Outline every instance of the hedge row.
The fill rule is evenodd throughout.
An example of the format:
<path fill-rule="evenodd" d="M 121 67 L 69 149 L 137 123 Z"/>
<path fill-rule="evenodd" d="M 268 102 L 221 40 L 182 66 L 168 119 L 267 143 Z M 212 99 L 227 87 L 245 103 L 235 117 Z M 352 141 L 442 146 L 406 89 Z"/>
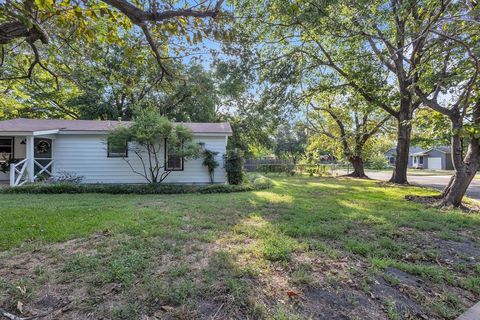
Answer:
<path fill-rule="evenodd" d="M 270 180 L 263 177 L 255 180 L 250 183 L 241 185 L 212 184 L 210 185 L 185 185 L 163 184 L 83 184 L 67 183 L 31 184 L 10 188 L 0 189 L 0 193 L 13 194 L 23 193 L 32 194 L 66 194 L 93 193 L 124 194 L 174 194 L 197 193 L 205 194 L 241 192 L 261 190 L 269 188 L 273 185 Z"/>

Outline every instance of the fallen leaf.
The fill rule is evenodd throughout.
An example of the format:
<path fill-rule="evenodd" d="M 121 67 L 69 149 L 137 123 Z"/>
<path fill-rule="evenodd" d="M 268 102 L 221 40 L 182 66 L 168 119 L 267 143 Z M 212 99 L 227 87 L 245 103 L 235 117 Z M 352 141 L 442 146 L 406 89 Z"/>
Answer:
<path fill-rule="evenodd" d="M 294 297 L 298 297 L 298 293 L 297 293 L 293 291 L 287 291 L 287 295 L 291 298 Z"/>

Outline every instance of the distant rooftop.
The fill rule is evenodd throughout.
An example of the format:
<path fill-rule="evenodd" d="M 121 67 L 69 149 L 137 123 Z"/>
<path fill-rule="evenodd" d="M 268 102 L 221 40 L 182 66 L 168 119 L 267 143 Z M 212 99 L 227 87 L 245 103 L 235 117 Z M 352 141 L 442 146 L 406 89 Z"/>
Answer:
<path fill-rule="evenodd" d="M 430 154 L 428 153 L 435 150 L 444 153 L 451 153 L 451 148 L 448 146 L 437 146 L 439 147 L 434 147 L 427 150 L 423 150 L 418 152 L 412 153 L 409 155 L 418 156 L 424 156 Z"/>
<path fill-rule="evenodd" d="M 86 120 L 71 120 L 49 119 L 32 119 L 18 118 L 10 120 L 0 121 L 0 132 L 29 132 L 50 130 L 71 131 L 108 131 L 120 125 L 129 125 L 131 121 L 118 121 Z M 232 134 L 232 129 L 228 122 L 212 123 L 180 122 L 175 124 L 181 124 L 189 128 L 194 133 L 219 133 Z"/>

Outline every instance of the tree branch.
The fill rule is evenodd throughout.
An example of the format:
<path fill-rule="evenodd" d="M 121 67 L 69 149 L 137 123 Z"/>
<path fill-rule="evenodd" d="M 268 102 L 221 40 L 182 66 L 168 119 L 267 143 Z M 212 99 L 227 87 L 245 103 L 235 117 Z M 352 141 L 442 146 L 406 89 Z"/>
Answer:
<path fill-rule="evenodd" d="M 119 10 L 125 15 L 134 23 L 138 25 L 147 21 L 153 22 L 157 22 L 178 17 L 188 17 L 205 18 L 207 17 L 216 18 L 219 13 L 224 0 L 219 0 L 213 9 L 200 10 L 196 10 L 192 8 L 173 10 L 166 10 L 161 12 L 155 11 L 153 12 L 145 11 L 139 8 L 125 0 L 102 0 L 102 1 Z"/>

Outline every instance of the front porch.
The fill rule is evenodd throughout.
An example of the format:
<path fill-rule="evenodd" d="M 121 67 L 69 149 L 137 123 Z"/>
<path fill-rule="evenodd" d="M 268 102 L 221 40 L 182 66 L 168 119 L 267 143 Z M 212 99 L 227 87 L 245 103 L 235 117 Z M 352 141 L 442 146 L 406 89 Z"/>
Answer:
<path fill-rule="evenodd" d="M 0 175 L 0 183 L 12 186 L 17 186 L 22 185 L 28 182 L 32 182 L 53 176 L 54 172 L 53 146 L 54 138 L 50 132 L 34 132 L 29 135 L 0 136 L 0 160 L 7 172 Z"/>

